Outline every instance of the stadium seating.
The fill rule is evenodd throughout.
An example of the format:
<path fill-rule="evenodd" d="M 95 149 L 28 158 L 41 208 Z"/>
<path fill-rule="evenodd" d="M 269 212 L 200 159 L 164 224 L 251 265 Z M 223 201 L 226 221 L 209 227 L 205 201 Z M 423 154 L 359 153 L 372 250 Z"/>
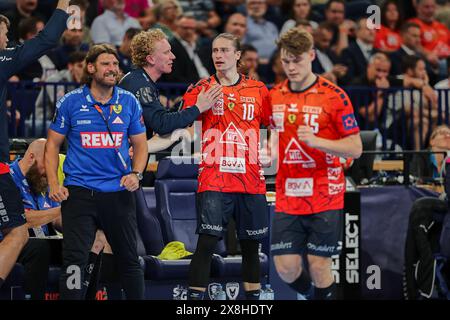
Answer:
<path fill-rule="evenodd" d="M 18 263 L 16 264 L 6 280 L 4 284 L 0 290 L 0 300 L 22 300 L 24 297 L 24 293 L 22 289 L 23 285 L 24 275 L 24 269 L 22 265 Z M 47 293 L 57 293 L 59 290 L 59 278 L 61 271 L 61 267 L 56 265 L 50 265 L 49 272 L 48 271 Z"/>
<path fill-rule="evenodd" d="M 160 222 L 164 243 L 166 244 L 172 241 L 180 241 L 184 243 L 187 250 L 193 252 L 195 249 L 198 236 L 195 233 L 197 222 L 195 202 L 195 195 L 197 187 L 197 181 L 198 167 L 193 158 L 172 157 L 163 159 L 159 162 L 155 185 L 156 207 L 155 213 L 157 218 Z M 227 256 L 227 251 L 225 247 L 225 241 L 222 239 L 218 244 L 212 265 L 212 277 L 240 277 L 242 259 L 240 256 L 232 257 Z M 156 258 L 147 256 L 143 258 L 147 262 L 146 269 L 146 276 L 151 279 L 169 276 L 168 272 L 159 270 L 158 268 L 173 268 L 177 262 L 171 261 L 155 261 Z M 266 253 L 261 253 L 260 258 L 262 275 L 267 277 L 269 265 Z M 150 190 L 146 189 L 147 198 L 151 199 Z M 180 259 L 179 265 L 188 265 Z M 182 274 L 188 271 L 183 269 Z M 181 274 L 177 272 L 177 278 Z M 141 231 L 144 226 L 140 225 Z M 162 265 L 167 262 L 167 266 Z"/>

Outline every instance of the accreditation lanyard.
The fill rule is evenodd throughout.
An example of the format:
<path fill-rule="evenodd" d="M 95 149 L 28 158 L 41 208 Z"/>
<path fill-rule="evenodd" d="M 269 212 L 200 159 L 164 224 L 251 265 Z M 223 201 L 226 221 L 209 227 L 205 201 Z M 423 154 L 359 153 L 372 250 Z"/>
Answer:
<path fill-rule="evenodd" d="M 120 152 L 119 148 L 115 146 L 115 141 L 114 139 L 108 122 L 110 118 L 113 111 L 113 108 L 111 104 L 110 107 L 110 112 L 107 120 L 105 117 L 103 111 L 98 105 L 94 105 L 95 108 L 102 118 L 107 128 L 109 135 L 114 146 L 114 149 L 120 160 L 125 170 L 128 168 L 126 163 L 123 157 Z"/>

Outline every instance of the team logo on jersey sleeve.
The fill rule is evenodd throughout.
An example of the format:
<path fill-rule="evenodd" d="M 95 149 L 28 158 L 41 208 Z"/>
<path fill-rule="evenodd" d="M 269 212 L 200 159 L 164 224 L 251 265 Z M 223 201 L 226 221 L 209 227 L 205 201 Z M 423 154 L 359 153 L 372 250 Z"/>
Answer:
<path fill-rule="evenodd" d="M 138 90 L 140 91 L 136 92 L 136 96 L 140 101 L 141 102 L 145 104 L 149 104 L 156 100 L 157 100 L 156 94 L 152 88 L 150 87 L 145 87 L 140 89 Z"/>
<path fill-rule="evenodd" d="M 313 158 L 305 152 L 299 143 L 295 138 L 292 138 L 286 148 L 283 163 L 290 164 L 302 164 L 302 168 L 313 168 L 317 166 Z"/>
<path fill-rule="evenodd" d="M 120 104 L 116 105 L 113 105 L 113 109 L 116 114 L 120 114 L 122 111 L 122 105 Z"/>
<path fill-rule="evenodd" d="M 242 134 L 237 128 L 232 121 L 222 135 L 220 139 L 220 143 L 230 144 L 234 144 L 247 147 L 247 145 L 244 138 Z"/>
<path fill-rule="evenodd" d="M 354 114 L 349 114 L 342 116 L 342 121 L 344 125 L 344 129 L 347 130 L 351 130 L 355 128 L 357 128 L 358 125 L 356 120 Z"/>

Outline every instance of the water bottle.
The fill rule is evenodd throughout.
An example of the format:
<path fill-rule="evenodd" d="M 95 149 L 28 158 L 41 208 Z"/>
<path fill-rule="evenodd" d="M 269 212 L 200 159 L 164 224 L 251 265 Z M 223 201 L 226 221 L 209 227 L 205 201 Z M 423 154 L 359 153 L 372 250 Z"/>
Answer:
<path fill-rule="evenodd" d="M 217 290 L 214 296 L 214 300 L 226 300 L 226 294 L 222 287 L 223 286 L 219 284 L 217 287 Z"/>
<path fill-rule="evenodd" d="M 267 300 L 267 293 L 265 289 L 261 288 L 260 293 L 259 301 L 260 300 Z"/>
<path fill-rule="evenodd" d="M 274 293 L 273 289 L 272 289 L 270 284 L 266 284 L 265 287 L 264 292 L 265 290 L 265 299 L 263 300 L 274 300 Z"/>

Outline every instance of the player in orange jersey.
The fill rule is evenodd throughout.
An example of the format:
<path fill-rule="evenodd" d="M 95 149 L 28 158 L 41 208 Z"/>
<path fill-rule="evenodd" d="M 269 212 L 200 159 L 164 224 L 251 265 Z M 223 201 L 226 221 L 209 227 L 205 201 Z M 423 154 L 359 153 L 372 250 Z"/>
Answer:
<path fill-rule="evenodd" d="M 327 80 L 311 72 L 311 64 L 315 57 L 312 36 L 306 32 L 292 29 L 279 39 L 278 46 L 281 51 L 282 65 L 288 79 L 273 88 L 270 93 L 274 123 L 279 134 L 278 163 L 279 167 L 276 180 L 276 213 L 273 221 L 271 250 L 278 274 L 292 288 L 304 296 L 310 296 L 314 299 L 335 299 L 334 281 L 331 271 L 331 256 L 340 253 L 345 183 L 343 170 L 338 157 L 346 157 L 358 158 L 362 152 L 362 145 L 351 102 L 343 90 Z M 307 270 L 303 269 L 302 254 L 307 257 L 314 290 Z"/>
<path fill-rule="evenodd" d="M 222 98 L 208 111 L 201 115 L 202 127 L 202 154 L 199 172 L 199 182 L 197 199 L 198 223 L 197 232 L 199 236 L 197 247 L 190 266 L 188 299 L 202 299 L 208 281 L 212 255 L 217 243 L 224 233 L 230 216 L 234 216 L 243 257 L 242 268 L 244 287 L 247 299 L 258 300 L 260 290 L 260 272 L 258 248 L 260 240 L 268 235 L 268 220 L 265 181 L 259 159 L 259 136 L 261 124 L 268 126 L 271 111 L 268 92 L 264 84 L 238 73 L 237 66 L 241 55 L 239 40 L 232 34 L 220 34 L 214 39 L 212 47 L 212 57 L 216 70 L 216 74 L 198 83 L 183 96 L 183 103 L 188 106 L 194 104 L 198 94 L 217 84 L 222 85 Z"/>

